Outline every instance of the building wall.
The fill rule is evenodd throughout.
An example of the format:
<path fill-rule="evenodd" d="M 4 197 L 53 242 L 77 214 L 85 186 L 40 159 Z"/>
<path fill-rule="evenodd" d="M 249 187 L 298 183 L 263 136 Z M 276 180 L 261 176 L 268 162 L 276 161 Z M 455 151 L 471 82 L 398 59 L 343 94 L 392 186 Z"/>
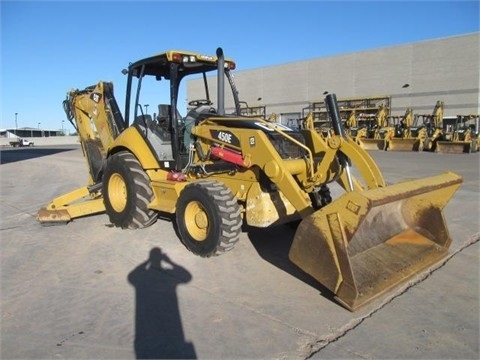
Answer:
<path fill-rule="evenodd" d="M 356 97 L 391 96 L 390 115 L 403 115 L 407 107 L 412 107 L 415 114 L 431 113 L 438 99 L 444 102 L 444 116 L 454 116 L 460 114 L 480 114 L 479 86 L 480 76 L 479 70 L 480 32 L 462 35 L 334 56 L 325 57 L 249 70 L 239 71 L 234 73 L 240 99 L 252 106 L 265 105 L 267 114 L 274 113 L 278 114 L 299 113 L 313 101 L 323 101 L 324 92 L 336 93 L 338 99 Z M 202 80 L 189 80 L 187 84 L 187 99 L 204 98 Z M 210 89 L 212 100 L 216 102 L 216 77 L 212 77 Z M 232 97 L 227 97 L 225 105 L 227 112 L 233 109 Z M 410 85 L 404 88 L 405 83 Z"/>

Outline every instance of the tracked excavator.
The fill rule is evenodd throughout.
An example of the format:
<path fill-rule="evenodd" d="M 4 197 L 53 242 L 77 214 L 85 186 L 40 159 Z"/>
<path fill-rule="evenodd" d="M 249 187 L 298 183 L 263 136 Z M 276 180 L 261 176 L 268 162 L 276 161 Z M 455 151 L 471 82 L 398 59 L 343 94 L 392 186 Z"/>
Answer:
<path fill-rule="evenodd" d="M 243 224 L 262 228 L 292 222 L 298 224 L 289 254 L 291 261 L 334 293 L 339 303 L 352 311 L 390 291 L 446 256 L 451 241 L 442 211 L 463 181 L 460 176 L 450 172 L 388 186 L 375 162 L 343 129 L 335 94 L 328 94 L 325 99 L 334 134 L 327 138 L 311 129 L 293 130 L 286 126 L 259 118 L 241 116 L 239 96 L 232 74 L 235 64 L 233 60 L 224 57 L 222 49 L 218 48 L 215 56 L 183 51 L 168 51 L 130 64 L 124 72 L 127 76 L 125 111 L 121 114 L 114 96 L 112 83 L 102 82 L 82 90 L 69 91 L 64 106 L 68 117 L 77 129 L 89 172 L 87 185 L 54 199 L 38 212 L 37 219 L 44 225 L 64 223 L 92 214 L 106 213 L 114 226 L 127 229 L 150 227 L 162 213 L 175 217 L 180 240 L 192 253 L 204 257 L 219 255 L 231 250 L 239 239 Z M 165 83 L 169 90 L 169 104 L 159 105 L 159 113 L 152 116 L 143 111 L 144 104 L 139 103 L 143 85 L 150 77 L 156 84 Z M 205 94 L 203 99 L 189 101 L 191 109 L 184 118 L 179 111 L 179 83 L 190 75 L 203 77 Z M 328 186 L 336 182 L 345 190 L 341 196 L 332 201 Z M 227 112 L 225 96 L 227 80 L 234 105 Z M 209 91 L 209 82 L 216 80 L 217 94 L 214 107 Z"/>

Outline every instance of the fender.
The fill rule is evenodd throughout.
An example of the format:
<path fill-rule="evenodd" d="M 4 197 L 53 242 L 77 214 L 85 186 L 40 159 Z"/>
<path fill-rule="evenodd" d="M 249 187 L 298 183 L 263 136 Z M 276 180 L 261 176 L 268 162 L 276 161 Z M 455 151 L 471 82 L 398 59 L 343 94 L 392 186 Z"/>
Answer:
<path fill-rule="evenodd" d="M 127 150 L 133 154 L 138 159 L 141 164 L 143 169 L 155 169 L 159 168 L 159 164 L 147 143 L 136 127 L 132 126 L 123 131 L 115 140 L 109 148 L 107 158 L 120 151 Z"/>

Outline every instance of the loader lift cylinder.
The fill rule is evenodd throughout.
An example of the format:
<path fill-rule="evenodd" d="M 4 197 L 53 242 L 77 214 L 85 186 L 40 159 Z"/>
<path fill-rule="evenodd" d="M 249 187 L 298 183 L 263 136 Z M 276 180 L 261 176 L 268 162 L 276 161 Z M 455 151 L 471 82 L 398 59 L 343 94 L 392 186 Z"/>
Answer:
<path fill-rule="evenodd" d="M 337 99 L 335 94 L 327 94 L 325 98 L 325 103 L 327 108 L 327 112 L 329 115 L 331 120 L 334 133 L 336 136 L 340 136 L 342 139 L 346 140 L 347 136 L 344 129 L 338 107 Z M 342 166 L 345 170 L 348 182 L 349 187 L 349 191 L 354 191 L 353 182 L 351 173 L 350 168 L 350 160 L 345 154 L 341 153 L 338 156 Z"/>
<path fill-rule="evenodd" d="M 333 132 L 334 130 L 335 135 L 340 136 L 343 138 L 346 138 L 346 134 L 341 121 L 341 117 L 339 112 L 336 94 L 327 94 L 325 98 L 325 102 L 327 109 L 329 115 L 332 122 Z"/>

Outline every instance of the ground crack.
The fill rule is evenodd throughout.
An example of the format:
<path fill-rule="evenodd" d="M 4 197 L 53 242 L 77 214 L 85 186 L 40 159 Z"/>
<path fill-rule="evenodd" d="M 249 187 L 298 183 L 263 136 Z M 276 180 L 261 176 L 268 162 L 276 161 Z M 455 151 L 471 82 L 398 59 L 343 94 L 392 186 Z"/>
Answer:
<path fill-rule="evenodd" d="M 448 256 L 425 272 L 416 276 L 395 291 L 387 297 L 375 308 L 361 317 L 353 319 L 349 322 L 331 334 L 313 339 L 312 341 L 304 346 L 304 354 L 303 359 L 308 359 L 332 343 L 335 342 L 356 328 L 366 320 L 390 303 L 396 298 L 406 292 L 412 287 L 428 278 L 433 272 L 442 267 L 452 259 L 455 255 L 476 243 L 480 241 L 480 233 L 476 233 L 470 237 L 470 239 L 463 244 L 456 250 L 448 254 Z"/>

